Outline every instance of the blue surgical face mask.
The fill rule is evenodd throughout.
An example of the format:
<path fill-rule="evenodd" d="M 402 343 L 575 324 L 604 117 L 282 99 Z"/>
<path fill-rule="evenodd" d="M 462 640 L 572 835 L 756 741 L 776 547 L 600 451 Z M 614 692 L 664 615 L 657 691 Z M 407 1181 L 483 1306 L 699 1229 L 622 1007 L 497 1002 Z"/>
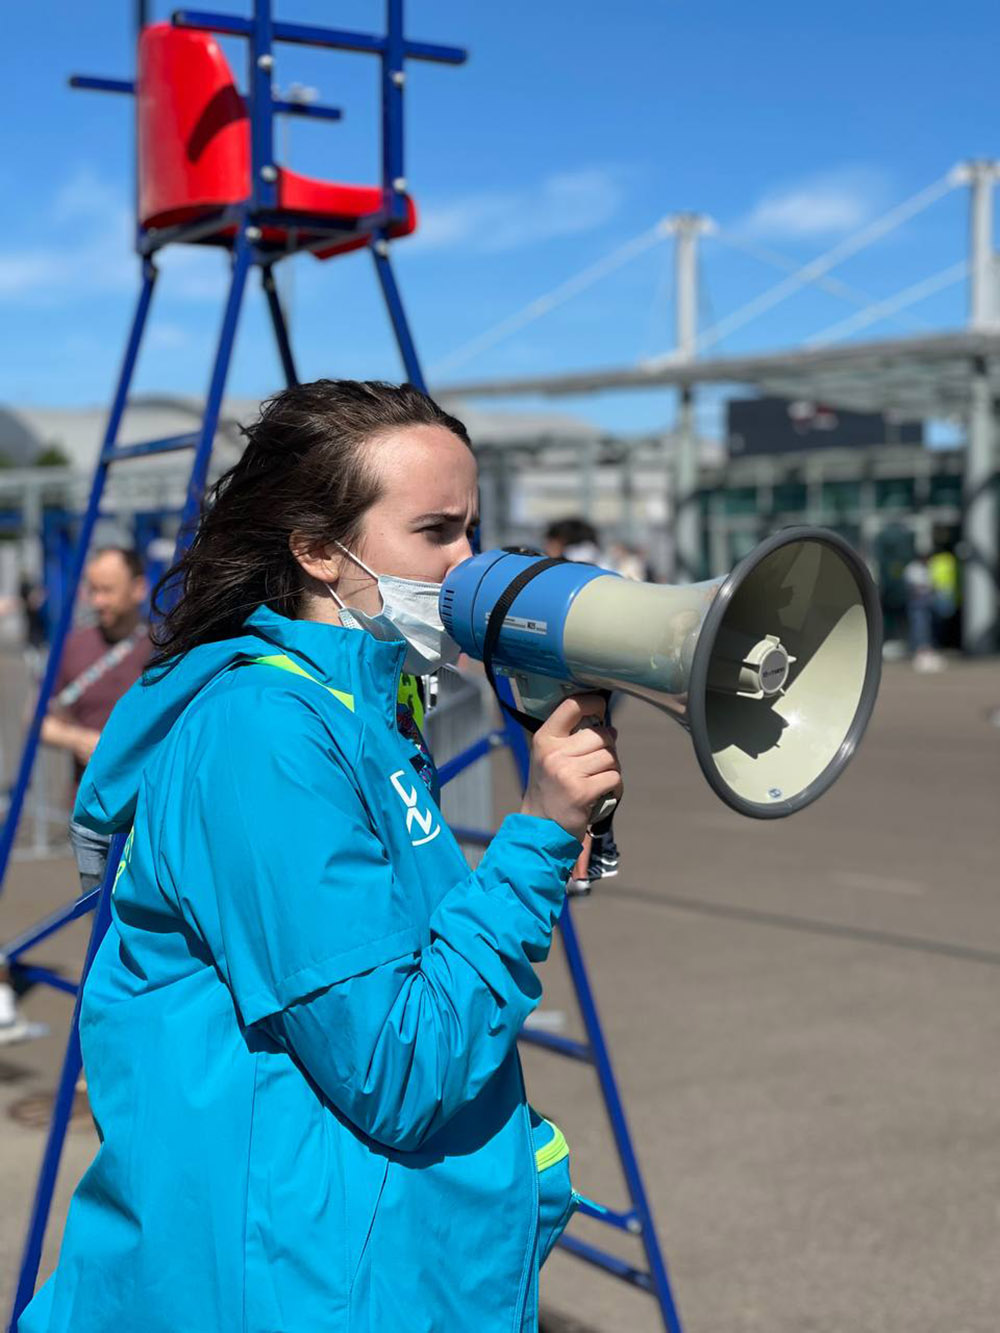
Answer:
<path fill-rule="evenodd" d="M 375 573 L 362 561 L 338 542 L 338 548 L 375 580 L 382 600 L 382 608 L 376 615 L 370 615 L 357 608 L 346 606 L 333 587 L 326 586 L 341 609 L 341 622 L 347 627 L 364 629 L 379 639 L 389 641 L 406 640 L 407 648 L 402 670 L 414 675 L 428 675 L 457 660 L 461 650 L 444 628 L 439 611 L 440 584 Z"/>

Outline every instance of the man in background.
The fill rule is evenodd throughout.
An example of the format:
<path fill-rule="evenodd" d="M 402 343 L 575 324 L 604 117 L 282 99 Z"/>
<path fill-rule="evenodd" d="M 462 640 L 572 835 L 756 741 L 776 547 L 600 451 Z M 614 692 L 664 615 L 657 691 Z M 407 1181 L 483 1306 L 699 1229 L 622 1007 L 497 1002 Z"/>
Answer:
<path fill-rule="evenodd" d="M 75 629 L 67 637 L 55 688 L 41 734 L 43 743 L 68 751 L 74 760 L 73 795 L 115 703 L 139 677 L 153 651 L 143 613 L 149 591 L 141 561 L 135 550 L 107 546 L 95 552 L 85 571 L 84 596 L 96 618 L 94 624 Z M 71 820 L 69 833 L 83 893 L 97 887 L 103 880 L 110 840 Z M 21 1013 L 6 961 L 0 956 L 0 1046 L 30 1039 L 47 1031 L 43 1026 L 29 1022 Z"/>
<path fill-rule="evenodd" d="M 927 563 L 932 592 L 932 609 L 935 645 L 938 650 L 958 647 L 960 643 L 960 625 L 959 612 L 961 596 L 961 573 L 956 553 L 949 543 L 939 542 Z"/>
<path fill-rule="evenodd" d="M 560 557 L 577 562 L 603 564 L 598 532 L 589 521 L 580 517 L 571 516 L 551 522 L 545 532 L 545 554 L 550 557 Z"/>
<path fill-rule="evenodd" d="M 73 793 L 111 712 L 120 697 L 138 680 L 153 651 L 143 613 L 149 592 L 140 557 L 134 550 L 108 546 L 94 553 L 85 571 L 85 597 L 96 618 L 94 624 L 73 630 L 67 638 L 53 696 L 41 733 L 43 742 L 71 753 L 74 764 Z M 102 880 L 110 841 L 71 820 L 69 833 L 84 893 L 98 886 Z"/>
<path fill-rule="evenodd" d="M 48 629 L 46 613 L 46 590 L 43 583 L 34 581 L 24 572 L 19 581 L 18 591 L 24 623 L 24 655 L 33 679 L 37 681 L 41 677 L 48 641 Z"/>
<path fill-rule="evenodd" d="M 906 565 L 903 571 L 903 579 L 906 591 L 906 601 L 908 633 L 913 669 L 919 672 L 935 672 L 943 670 L 946 664 L 944 658 L 936 651 L 934 631 L 934 590 L 931 578 L 928 553 L 921 549 Z"/>

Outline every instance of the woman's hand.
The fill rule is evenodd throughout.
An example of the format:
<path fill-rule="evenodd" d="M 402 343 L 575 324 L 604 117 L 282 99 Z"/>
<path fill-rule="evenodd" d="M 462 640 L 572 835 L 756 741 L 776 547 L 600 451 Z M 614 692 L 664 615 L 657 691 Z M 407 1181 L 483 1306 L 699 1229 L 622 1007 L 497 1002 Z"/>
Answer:
<path fill-rule="evenodd" d="M 582 841 L 593 811 L 605 796 L 611 795 L 620 800 L 623 792 L 622 778 L 615 744 L 617 733 L 613 727 L 582 725 L 588 719 L 603 720 L 606 710 L 605 700 L 600 694 L 581 694 L 565 699 L 533 736 L 529 779 L 521 809 L 524 814 L 549 818 Z"/>

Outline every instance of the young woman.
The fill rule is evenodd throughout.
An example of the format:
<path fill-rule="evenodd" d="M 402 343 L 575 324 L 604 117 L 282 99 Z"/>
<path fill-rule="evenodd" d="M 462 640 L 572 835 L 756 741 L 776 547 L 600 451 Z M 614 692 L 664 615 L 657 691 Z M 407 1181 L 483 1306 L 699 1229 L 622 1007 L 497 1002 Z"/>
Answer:
<path fill-rule="evenodd" d="M 265 405 L 240 461 L 220 482 L 192 546 L 170 577 L 183 593 L 162 624 L 153 669 L 117 706 L 82 783 L 75 817 L 102 833 L 132 828 L 113 893 L 113 920 L 86 987 L 80 1031 L 100 1148 L 71 1205 L 58 1268 L 21 1318 L 21 1333 L 509 1333 L 537 1329 L 537 1270 L 574 1208 L 563 1135 L 528 1108 L 514 1041 L 541 993 L 533 965 L 544 959 L 592 807 L 622 786 L 612 730 L 578 725 L 602 708 L 596 695 L 567 700 L 533 738 L 531 776 L 520 813 L 508 816 L 474 873 L 439 815 L 433 774 L 409 710 L 399 702 L 402 670 L 429 672 L 454 650 L 437 616 L 437 584 L 466 557 L 477 516 L 477 471 L 464 426 L 410 386 L 322 381 L 284 391 Z"/>

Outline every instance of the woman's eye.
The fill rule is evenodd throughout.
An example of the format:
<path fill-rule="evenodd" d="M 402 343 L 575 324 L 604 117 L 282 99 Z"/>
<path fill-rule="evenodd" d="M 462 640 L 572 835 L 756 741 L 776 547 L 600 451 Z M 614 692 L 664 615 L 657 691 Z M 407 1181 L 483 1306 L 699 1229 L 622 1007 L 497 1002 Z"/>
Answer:
<path fill-rule="evenodd" d="M 463 531 L 450 524 L 438 523 L 419 529 L 421 533 L 428 535 L 438 542 L 445 542 L 458 539 L 459 532 Z M 478 525 L 471 525 L 464 529 L 464 535 L 470 542 L 473 538 Z"/>

